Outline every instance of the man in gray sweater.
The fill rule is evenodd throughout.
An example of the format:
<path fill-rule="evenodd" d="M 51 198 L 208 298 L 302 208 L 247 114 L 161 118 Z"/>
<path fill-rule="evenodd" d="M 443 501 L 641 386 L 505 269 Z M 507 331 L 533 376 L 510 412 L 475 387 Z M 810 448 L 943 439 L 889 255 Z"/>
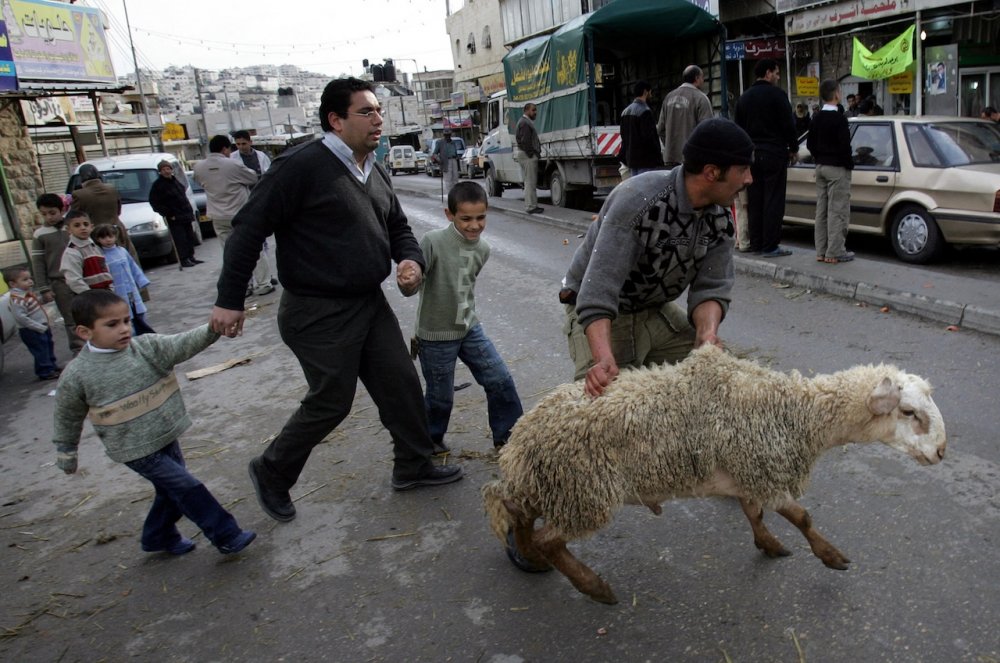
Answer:
<path fill-rule="evenodd" d="M 575 379 L 586 378 L 585 390 L 592 396 L 599 396 L 619 372 L 619 364 L 637 367 L 681 360 L 694 348 L 706 343 L 721 344 L 717 330 L 727 311 L 734 278 L 733 256 L 733 224 L 728 207 L 738 192 L 753 182 L 750 173 L 754 146 L 745 132 L 729 120 L 711 119 L 699 123 L 683 148 L 684 164 L 669 171 L 655 171 L 630 178 L 614 189 L 575 254 L 559 297 L 566 306 L 569 350 L 575 365 Z M 687 290 L 687 312 L 674 302 Z"/>
<path fill-rule="evenodd" d="M 385 171 L 375 161 L 374 153 L 382 133 L 381 107 L 371 84 L 354 78 L 336 79 L 327 85 L 321 97 L 320 118 L 325 137 L 285 151 L 277 158 L 233 221 L 234 232 L 226 245 L 211 329 L 231 337 L 241 333 L 244 317 L 244 287 L 266 237 L 273 233 L 277 240 L 277 264 L 283 291 L 277 321 L 281 336 L 301 364 L 309 389 L 300 405 L 262 455 L 252 460 L 249 471 L 262 509 L 278 521 L 290 521 L 297 515 L 289 494 L 312 451 L 350 412 L 359 378 L 365 385 L 393 442 L 393 489 L 400 490 L 451 483 L 462 478 L 461 467 L 432 464 L 432 446 L 419 378 L 405 346 L 399 324 L 384 295 L 381 284 L 391 273 L 391 261 L 397 262 L 396 281 L 403 294 L 414 292 L 421 283 L 425 262 Z"/>

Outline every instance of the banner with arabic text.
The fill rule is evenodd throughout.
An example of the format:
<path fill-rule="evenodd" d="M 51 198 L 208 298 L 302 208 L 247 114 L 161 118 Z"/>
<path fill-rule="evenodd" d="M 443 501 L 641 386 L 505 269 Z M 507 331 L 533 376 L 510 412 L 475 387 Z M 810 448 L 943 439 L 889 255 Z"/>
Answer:
<path fill-rule="evenodd" d="M 852 75 L 871 80 L 881 80 L 903 72 L 913 63 L 913 37 L 915 30 L 915 24 L 897 37 L 873 53 L 868 49 L 855 37 L 853 41 L 854 45 L 853 52 Z"/>

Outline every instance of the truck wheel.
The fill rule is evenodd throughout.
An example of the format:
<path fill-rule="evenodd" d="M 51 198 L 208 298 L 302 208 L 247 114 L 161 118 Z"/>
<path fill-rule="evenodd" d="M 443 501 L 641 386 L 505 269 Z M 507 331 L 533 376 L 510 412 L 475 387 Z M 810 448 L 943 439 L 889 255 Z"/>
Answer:
<path fill-rule="evenodd" d="M 554 169 L 550 175 L 549 182 L 549 186 L 552 205 L 564 208 L 568 206 L 568 195 L 564 178 L 558 169 Z"/>
<path fill-rule="evenodd" d="M 485 187 L 488 195 L 495 197 L 502 197 L 503 193 L 503 186 L 496 180 L 494 168 L 489 168 L 485 174 Z"/>
<path fill-rule="evenodd" d="M 910 205 L 900 209 L 893 220 L 890 231 L 890 238 L 894 251 L 902 261 L 917 264 L 925 264 L 934 260 L 944 248 L 944 242 L 939 229 L 932 215 L 920 206 Z"/>

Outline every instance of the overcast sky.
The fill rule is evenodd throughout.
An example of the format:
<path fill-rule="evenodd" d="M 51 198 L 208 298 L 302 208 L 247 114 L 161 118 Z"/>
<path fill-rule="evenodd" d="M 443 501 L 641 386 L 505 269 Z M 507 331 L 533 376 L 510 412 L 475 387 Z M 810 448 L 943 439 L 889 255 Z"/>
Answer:
<path fill-rule="evenodd" d="M 240 0 L 233 2 L 214 0 L 81 0 L 78 4 L 100 8 L 106 13 L 111 29 L 106 33 L 117 76 L 134 71 L 125 18 L 126 4 L 140 68 L 162 69 L 169 65 L 188 65 L 208 69 L 265 64 L 291 64 L 326 75 L 360 74 L 363 58 L 379 64 L 384 58 L 395 58 L 397 69 L 409 73 L 419 70 L 450 69 L 454 67 L 445 26 L 446 0 Z M 462 3 L 451 0 L 452 11 Z"/>

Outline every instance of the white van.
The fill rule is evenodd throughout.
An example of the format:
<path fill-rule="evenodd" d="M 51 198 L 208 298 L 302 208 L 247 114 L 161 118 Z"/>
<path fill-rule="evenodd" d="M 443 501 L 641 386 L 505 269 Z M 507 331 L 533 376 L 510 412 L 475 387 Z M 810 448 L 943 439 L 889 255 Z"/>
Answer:
<path fill-rule="evenodd" d="M 389 168 L 392 175 L 396 175 L 400 171 L 415 173 L 419 172 L 414 148 L 408 145 L 392 146 L 389 151 L 388 160 Z"/>
<path fill-rule="evenodd" d="M 163 159 L 171 163 L 175 177 L 185 186 L 188 199 L 192 207 L 194 219 L 193 226 L 197 243 L 202 240 L 194 195 L 183 168 L 175 155 L 169 153 L 122 154 L 111 157 L 92 159 L 86 162 L 97 168 L 103 181 L 114 186 L 121 197 L 122 207 L 120 217 L 138 254 L 141 259 L 167 258 L 173 260 L 173 244 L 167 224 L 161 215 L 154 212 L 148 201 L 151 186 L 159 176 L 157 165 Z M 79 174 L 80 165 L 75 170 L 68 183 L 66 192 L 72 195 L 73 191 L 81 186 Z"/>

